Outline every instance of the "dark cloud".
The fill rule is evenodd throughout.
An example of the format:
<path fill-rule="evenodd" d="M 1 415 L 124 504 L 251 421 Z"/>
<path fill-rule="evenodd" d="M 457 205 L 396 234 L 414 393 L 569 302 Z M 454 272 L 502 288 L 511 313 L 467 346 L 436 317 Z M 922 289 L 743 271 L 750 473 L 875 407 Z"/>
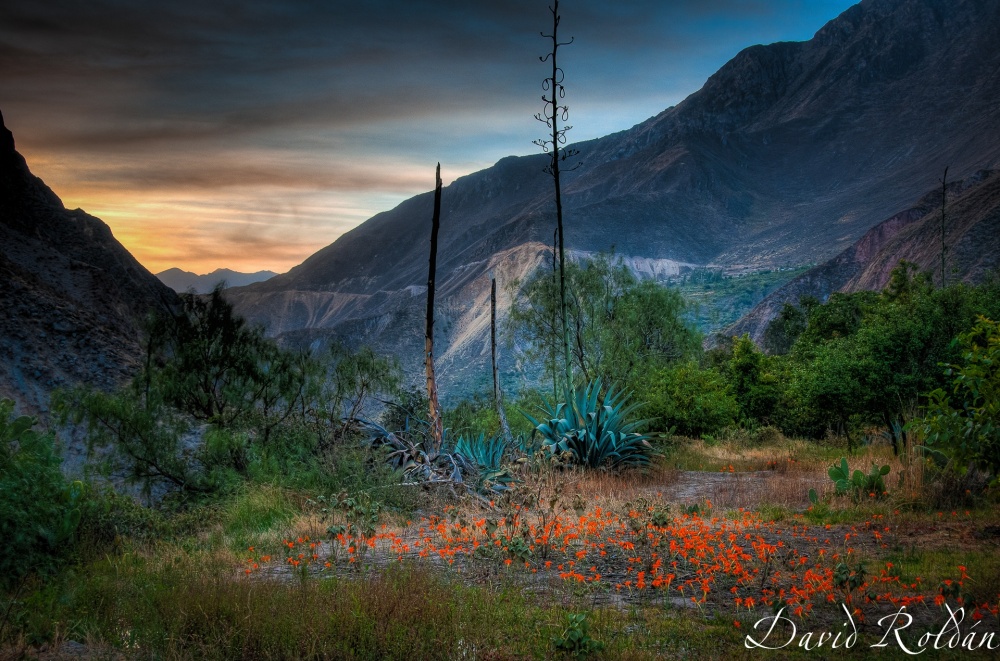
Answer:
<path fill-rule="evenodd" d="M 416 187 L 415 164 L 442 161 L 477 169 L 509 153 L 530 153 L 545 67 L 537 60 L 546 50 L 549 15 L 546 0 L 475 2 L 464 0 L 252 0 L 212 2 L 201 0 L 6 0 L 0 4 L 0 107 L 31 163 L 42 163 L 74 190 L 144 189 L 152 193 L 225 191 L 247 185 L 295 191 L 410 192 Z M 807 37 L 850 4 L 850 0 L 578 0 L 563 2 L 561 33 L 577 42 L 563 53 L 575 141 L 626 128 L 679 101 L 740 48 L 761 41 Z"/>

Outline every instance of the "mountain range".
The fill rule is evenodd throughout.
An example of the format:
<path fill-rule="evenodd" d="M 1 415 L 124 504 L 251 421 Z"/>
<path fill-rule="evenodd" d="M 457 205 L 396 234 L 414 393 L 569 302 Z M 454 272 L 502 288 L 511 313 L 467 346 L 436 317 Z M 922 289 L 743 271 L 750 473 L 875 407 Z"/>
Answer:
<path fill-rule="evenodd" d="M 685 101 L 628 130 L 577 145 L 579 165 L 564 178 L 566 240 L 571 260 L 613 248 L 625 264 L 643 277 L 667 279 L 697 267 L 751 270 L 820 264 L 772 296 L 730 331 L 758 335 L 781 303 L 802 294 L 879 287 L 900 257 L 933 268 L 940 242 L 935 234 L 939 179 L 950 165 L 947 195 L 949 276 L 974 281 L 997 266 L 1000 148 L 1000 3 L 990 0 L 864 0 L 824 26 L 807 42 L 754 46 L 739 53 Z M 131 374 L 141 353 L 139 333 L 146 314 L 177 309 L 178 295 L 134 260 L 103 222 L 78 209 L 70 210 L 28 169 L 0 115 L 0 351 L 0 396 L 14 396 L 26 412 L 45 412 L 51 389 L 81 381 L 108 389 Z M 373 217 L 285 274 L 225 292 L 240 313 L 286 345 L 319 349 L 339 340 L 397 355 L 415 382 L 420 374 L 432 198 L 427 192 Z M 554 216 L 552 181 L 543 173 L 547 155 L 502 158 L 495 166 L 458 179 L 444 190 L 437 279 L 437 371 L 445 400 L 467 395 L 489 384 L 489 279 L 500 282 L 499 317 L 504 320 L 519 281 L 551 263 Z M 513 345 L 501 354 L 503 376 L 537 380 L 537 371 Z"/>
<path fill-rule="evenodd" d="M 267 280 L 276 275 L 274 271 L 264 270 L 252 273 L 246 273 L 235 271 L 225 268 L 220 268 L 210 273 L 201 275 L 177 268 L 171 268 L 155 274 L 159 280 L 178 293 L 184 293 L 191 291 L 200 294 L 210 293 L 218 284 L 223 284 L 227 287 L 243 286 Z"/>
<path fill-rule="evenodd" d="M 864 0 L 823 26 L 811 40 L 750 47 L 740 52 L 685 101 L 626 131 L 578 144 L 578 167 L 565 175 L 563 193 L 567 247 L 575 258 L 613 248 L 636 273 L 663 278 L 700 266 L 750 270 L 821 263 L 848 249 L 869 230 L 933 188 L 947 165 L 956 181 L 1000 165 L 1000 3 L 992 0 Z M 285 274 L 261 283 L 226 291 L 239 312 L 287 345 L 319 348 L 335 340 L 368 344 L 400 356 L 409 374 L 419 374 L 432 197 L 427 192 L 373 217 Z M 443 393 L 465 394 L 488 382 L 489 279 L 495 275 L 504 294 L 499 303 L 501 319 L 510 305 L 509 288 L 551 260 L 554 218 L 552 182 L 543 172 L 548 156 L 506 157 L 488 169 L 458 179 L 444 189 L 437 280 L 440 313 L 437 364 Z M 533 366 L 521 362 L 516 347 L 501 360 L 504 372 L 532 376 Z"/>
<path fill-rule="evenodd" d="M 912 206 L 886 219 L 867 232 L 854 244 L 835 257 L 805 272 L 769 295 L 736 323 L 725 330 L 724 335 L 737 336 L 745 333 L 761 345 L 768 323 L 778 315 L 785 303 L 796 305 L 803 296 L 810 296 L 824 302 L 832 292 L 850 293 L 865 290 L 881 290 L 888 284 L 892 270 L 903 260 L 914 263 L 920 271 L 931 273 L 934 283 L 941 284 L 942 216 L 944 212 L 945 283 L 977 283 L 1000 269 L 1000 171 L 982 170 L 963 180 L 947 182 L 926 194 Z"/>

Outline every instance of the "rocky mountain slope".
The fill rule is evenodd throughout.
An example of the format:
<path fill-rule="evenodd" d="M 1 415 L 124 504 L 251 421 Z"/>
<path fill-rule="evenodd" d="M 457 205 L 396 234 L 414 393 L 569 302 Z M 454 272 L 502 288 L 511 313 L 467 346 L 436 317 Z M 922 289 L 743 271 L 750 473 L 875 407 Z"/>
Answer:
<path fill-rule="evenodd" d="M 244 286 L 267 280 L 276 275 L 275 272 L 267 270 L 250 273 L 237 272 L 229 269 L 221 268 L 207 274 L 198 274 L 177 268 L 172 268 L 155 274 L 158 279 L 177 293 L 185 293 L 192 289 L 195 293 L 204 294 L 211 292 L 218 284 L 223 283 L 228 287 Z"/>
<path fill-rule="evenodd" d="M 834 258 L 806 272 L 772 293 L 739 321 L 724 331 L 726 336 L 738 336 L 747 333 L 760 345 L 767 325 L 777 316 L 785 302 L 796 305 L 802 296 L 811 296 L 823 301 L 832 293 L 883 289 L 889 282 L 891 271 L 903 260 L 915 263 L 921 270 L 932 273 L 935 283 L 941 283 L 940 251 L 941 247 L 941 187 L 924 195 L 915 205 L 888 218 L 870 230 L 853 245 Z M 945 269 L 948 282 L 978 283 L 1000 268 L 1000 172 L 983 170 L 965 179 L 948 183 L 945 207 L 945 244 L 947 248 Z"/>
<path fill-rule="evenodd" d="M 31 174 L 23 157 L 15 149 L 14 139 L 0 117 L 0 310 L 0 397 L 12 397 L 23 412 L 46 413 L 51 390 L 79 382 L 109 388 L 130 374 L 140 353 L 139 330 L 143 317 L 152 310 L 165 311 L 177 303 L 177 295 L 146 270 L 115 239 L 106 224 L 81 210 L 67 210 L 57 196 L 39 179 Z"/>
<path fill-rule="evenodd" d="M 632 264 L 653 264 L 663 274 L 692 265 L 759 268 L 821 262 L 846 249 L 872 227 L 931 188 L 947 163 L 957 179 L 1000 164 L 1000 3 L 989 0 L 864 0 L 821 28 L 810 41 L 750 47 L 739 53 L 684 102 L 629 130 L 578 145 L 580 166 L 563 179 L 567 245 L 578 254 L 614 248 Z M 428 192 L 376 216 L 282 276 L 229 293 L 240 312 L 289 343 L 317 346 L 338 337 L 396 352 L 414 372 L 421 361 L 421 320 L 432 202 Z M 542 173 L 547 156 L 507 157 L 486 170 L 458 179 L 444 190 L 438 273 L 442 317 L 439 372 L 444 386 L 466 389 L 486 370 L 489 273 L 495 274 L 503 287 L 550 260 L 554 215 L 550 179 Z"/>

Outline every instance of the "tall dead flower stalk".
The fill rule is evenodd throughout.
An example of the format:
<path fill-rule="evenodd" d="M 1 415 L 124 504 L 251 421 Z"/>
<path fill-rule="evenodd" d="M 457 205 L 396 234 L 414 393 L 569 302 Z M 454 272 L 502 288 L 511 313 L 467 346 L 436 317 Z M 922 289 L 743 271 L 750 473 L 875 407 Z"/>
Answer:
<path fill-rule="evenodd" d="M 503 403 L 503 396 L 500 384 L 497 353 L 496 328 L 496 279 L 491 277 L 491 349 L 493 380 L 494 399 L 503 436 L 508 445 L 513 444 L 513 437 L 507 420 Z"/>
<path fill-rule="evenodd" d="M 441 417 L 434 369 L 433 350 L 434 300 L 435 291 L 436 259 L 440 219 L 442 184 L 440 172 L 440 162 L 436 169 L 436 177 L 428 275 L 425 335 L 425 360 L 426 380 L 429 404 L 429 422 L 431 447 L 426 448 L 432 461 L 441 450 L 443 435 L 443 423 Z"/>
<path fill-rule="evenodd" d="M 558 0 L 554 0 L 553 5 L 549 7 L 553 22 L 552 34 L 541 33 L 542 37 L 552 40 L 552 47 L 549 53 L 539 58 L 543 62 L 551 62 L 552 74 L 543 81 L 543 110 L 535 115 L 536 119 L 545 124 L 550 131 L 548 137 L 533 141 L 546 153 L 550 154 L 550 161 L 545 171 L 552 175 L 554 182 L 559 262 L 559 277 L 560 307 L 565 368 L 566 389 L 572 388 L 572 368 L 570 358 L 569 333 L 566 307 L 564 238 L 560 170 L 560 162 L 577 155 L 577 150 L 561 148 L 567 141 L 566 134 L 572 127 L 568 125 L 568 106 L 563 103 L 565 96 L 565 89 L 563 85 L 564 73 L 557 63 L 558 48 L 573 43 L 573 38 L 566 42 L 560 42 L 558 38 L 558 30 L 560 19 Z"/>

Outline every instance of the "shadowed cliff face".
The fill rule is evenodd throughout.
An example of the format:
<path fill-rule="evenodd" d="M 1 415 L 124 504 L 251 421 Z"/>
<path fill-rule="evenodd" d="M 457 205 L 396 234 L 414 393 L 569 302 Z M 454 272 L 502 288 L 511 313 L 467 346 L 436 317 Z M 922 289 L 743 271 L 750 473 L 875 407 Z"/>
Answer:
<path fill-rule="evenodd" d="M 0 282 L 0 309 L 0 396 L 15 398 L 24 412 L 45 413 L 52 389 L 82 381 L 107 389 L 131 374 L 140 353 L 139 330 L 143 317 L 153 310 L 164 312 L 177 301 L 176 295 L 153 277 L 115 240 L 106 224 L 80 210 L 67 210 L 49 188 L 29 171 L 0 115 Z"/>
<path fill-rule="evenodd" d="M 927 193 L 912 207 L 890 217 L 870 230 L 853 245 L 832 259 L 808 271 L 774 292 L 736 323 L 724 331 L 724 335 L 737 336 L 747 333 L 760 345 L 769 323 L 779 314 L 784 303 L 796 305 L 802 296 L 811 296 L 823 301 L 833 292 L 853 292 L 865 290 L 882 290 L 889 282 L 892 270 L 903 260 L 915 263 L 921 270 L 933 273 L 934 283 L 941 283 L 941 187 Z M 1000 172 L 983 170 L 962 181 L 948 183 L 945 210 L 946 282 L 978 283 L 1000 268 Z"/>
<path fill-rule="evenodd" d="M 756 46 L 742 51 L 684 102 L 627 131 L 577 145 L 581 166 L 564 177 L 564 199 L 567 246 L 580 253 L 614 249 L 637 263 L 649 259 L 672 263 L 757 268 L 821 262 L 851 246 L 869 229 L 932 188 L 947 163 L 956 179 L 1000 164 L 1000 3 L 983 0 L 865 0 L 825 26 L 808 42 Z M 371 343 L 400 355 L 409 369 L 419 369 L 422 298 L 412 293 L 425 284 L 431 208 L 430 193 L 378 215 L 282 276 L 228 294 L 241 312 L 290 343 L 322 343 L 334 336 Z M 555 222 L 550 179 L 542 173 L 547 156 L 506 157 L 491 168 L 459 179 L 444 190 L 438 278 L 446 318 L 435 346 L 446 347 L 439 373 L 446 386 L 467 383 L 451 369 L 471 374 L 486 373 L 483 301 L 492 269 L 503 286 L 546 261 Z"/>

